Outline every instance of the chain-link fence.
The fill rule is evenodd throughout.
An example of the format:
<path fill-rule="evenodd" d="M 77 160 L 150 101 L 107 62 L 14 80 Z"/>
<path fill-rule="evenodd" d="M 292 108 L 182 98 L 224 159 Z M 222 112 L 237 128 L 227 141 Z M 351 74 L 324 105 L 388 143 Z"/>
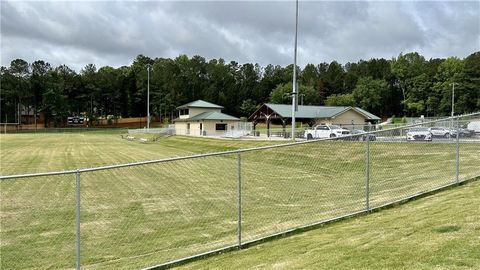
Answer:
<path fill-rule="evenodd" d="M 480 176 L 480 136 L 461 131 L 466 124 L 479 120 L 480 113 L 391 129 L 333 138 L 307 141 L 288 144 L 119 165 L 63 172 L 0 177 L 1 212 L 1 269 L 48 268 L 127 269 L 164 265 L 202 255 L 237 247 L 297 229 L 367 211 Z"/>

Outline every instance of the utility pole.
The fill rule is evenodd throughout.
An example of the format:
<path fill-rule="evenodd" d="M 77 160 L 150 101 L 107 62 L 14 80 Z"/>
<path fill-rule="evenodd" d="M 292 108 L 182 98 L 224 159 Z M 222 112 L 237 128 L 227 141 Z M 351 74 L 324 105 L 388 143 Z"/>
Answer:
<path fill-rule="evenodd" d="M 296 73 L 297 61 L 297 43 L 298 21 L 298 0 L 296 0 L 296 4 L 295 31 L 294 53 L 294 57 L 293 76 L 293 81 L 292 102 L 292 128 L 291 132 L 292 140 L 295 141 L 295 113 L 297 109 L 297 77 Z"/>
<path fill-rule="evenodd" d="M 149 83 L 150 79 L 150 75 L 151 65 L 149 64 L 147 64 L 147 98 L 147 132 L 149 131 L 150 123 L 150 118 L 149 101 L 149 89 L 150 87 Z"/>

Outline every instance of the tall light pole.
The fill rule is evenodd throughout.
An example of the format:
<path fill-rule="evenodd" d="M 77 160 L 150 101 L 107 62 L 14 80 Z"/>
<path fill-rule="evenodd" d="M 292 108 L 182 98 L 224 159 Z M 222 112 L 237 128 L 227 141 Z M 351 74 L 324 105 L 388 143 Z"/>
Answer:
<path fill-rule="evenodd" d="M 151 65 L 149 64 L 146 65 L 147 69 L 147 132 L 149 131 L 150 123 L 150 118 L 149 101 L 149 97 L 150 79 L 150 75 Z"/>
<path fill-rule="evenodd" d="M 451 108 L 452 106 L 451 110 L 452 108 L 451 113 L 451 117 L 455 116 L 454 115 L 454 99 L 455 85 L 457 85 L 459 84 L 454 82 L 449 84 L 452 85 L 452 104 Z"/>
<path fill-rule="evenodd" d="M 295 33 L 294 52 L 294 56 L 293 77 L 293 81 L 292 102 L 292 130 L 291 132 L 292 140 L 295 141 L 295 113 L 297 109 L 297 84 L 296 80 L 297 80 L 296 70 L 297 64 L 296 66 L 297 58 L 297 42 L 298 22 L 298 0 L 296 0 L 296 14 L 295 21 L 296 19 L 295 26 Z"/>

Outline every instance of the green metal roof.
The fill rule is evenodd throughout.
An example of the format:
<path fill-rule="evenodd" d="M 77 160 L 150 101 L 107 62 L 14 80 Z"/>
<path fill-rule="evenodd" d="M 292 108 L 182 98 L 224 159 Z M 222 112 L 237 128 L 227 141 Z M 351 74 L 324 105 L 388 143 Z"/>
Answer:
<path fill-rule="evenodd" d="M 207 108 L 222 109 L 225 107 L 218 105 L 205 101 L 201 100 L 197 100 L 177 107 L 177 109 L 196 108 Z"/>
<path fill-rule="evenodd" d="M 296 118 L 330 118 L 340 114 L 351 108 L 363 115 L 370 120 L 379 120 L 380 118 L 362 109 L 357 107 L 341 106 L 317 106 L 299 105 L 298 110 L 295 114 Z M 282 104 L 276 104 L 266 103 L 265 105 L 271 109 L 276 112 L 281 116 L 287 118 L 292 118 L 292 105 Z"/>
<path fill-rule="evenodd" d="M 176 122 L 194 121 L 203 120 L 223 120 L 227 121 L 228 120 L 234 121 L 238 121 L 241 119 L 219 112 L 204 112 L 189 118 L 181 119 L 175 119 Z"/>

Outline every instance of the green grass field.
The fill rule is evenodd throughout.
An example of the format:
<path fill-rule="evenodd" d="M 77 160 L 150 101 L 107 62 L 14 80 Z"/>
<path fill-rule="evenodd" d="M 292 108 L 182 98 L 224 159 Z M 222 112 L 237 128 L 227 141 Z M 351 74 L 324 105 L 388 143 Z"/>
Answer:
<path fill-rule="evenodd" d="M 217 140 L 196 138 L 193 142 L 191 138 L 178 136 L 163 138 L 159 142 L 143 144 L 137 141 L 128 141 L 121 138 L 122 133 L 114 132 L 105 133 L 101 132 L 90 132 L 86 133 L 61 133 L 53 134 L 49 133 L 29 134 L 0 134 L 0 147 L 2 154 L 0 158 L 1 174 L 4 175 L 66 170 L 92 167 L 145 160 L 158 159 L 168 157 L 231 150 L 249 147 L 277 144 L 280 142 L 261 141 Z"/>
<path fill-rule="evenodd" d="M 265 243 L 242 250 L 206 258 L 178 267 L 178 269 L 373 269 L 478 269 L 480 260 L 480 180 L 466 185 L 445 191 L 390 209 L 328 225 L 311 231 Z"/>
<path fill-rule="evenodd" d="M 236 154 L 154 164 L 81 174 L 82 225 L 82 269 L 135 269 L 234 244 L 236 240 Z M 246 241 L 339 215 L 361 210 L 365 208 L 365 143 L 338 141 L 323 141 L 243 153 L 241 154 L 243 237 Z M 32 268 L 74 268 L 75 218 L 74 175 L 52 176 L 1 182 L 1 239 L 2 269 Z M 20 173 L 73 169 L 199 153 L 223 151 L 275 143 L 271 142 L 202 139 L 176 136 L 145 144 L 123 140 L 119 134 L 86 133 L 82 134 L 26 134 L 1 136 L 1 154 L 2 175 Z M 393 143 L 371 142 L 370 205 L 374 207 L 451 182 L 455 179 L 455 145 L 442 143 Z M 461 180 L 479 175 L 480 144 L 461 144 Z"/>

